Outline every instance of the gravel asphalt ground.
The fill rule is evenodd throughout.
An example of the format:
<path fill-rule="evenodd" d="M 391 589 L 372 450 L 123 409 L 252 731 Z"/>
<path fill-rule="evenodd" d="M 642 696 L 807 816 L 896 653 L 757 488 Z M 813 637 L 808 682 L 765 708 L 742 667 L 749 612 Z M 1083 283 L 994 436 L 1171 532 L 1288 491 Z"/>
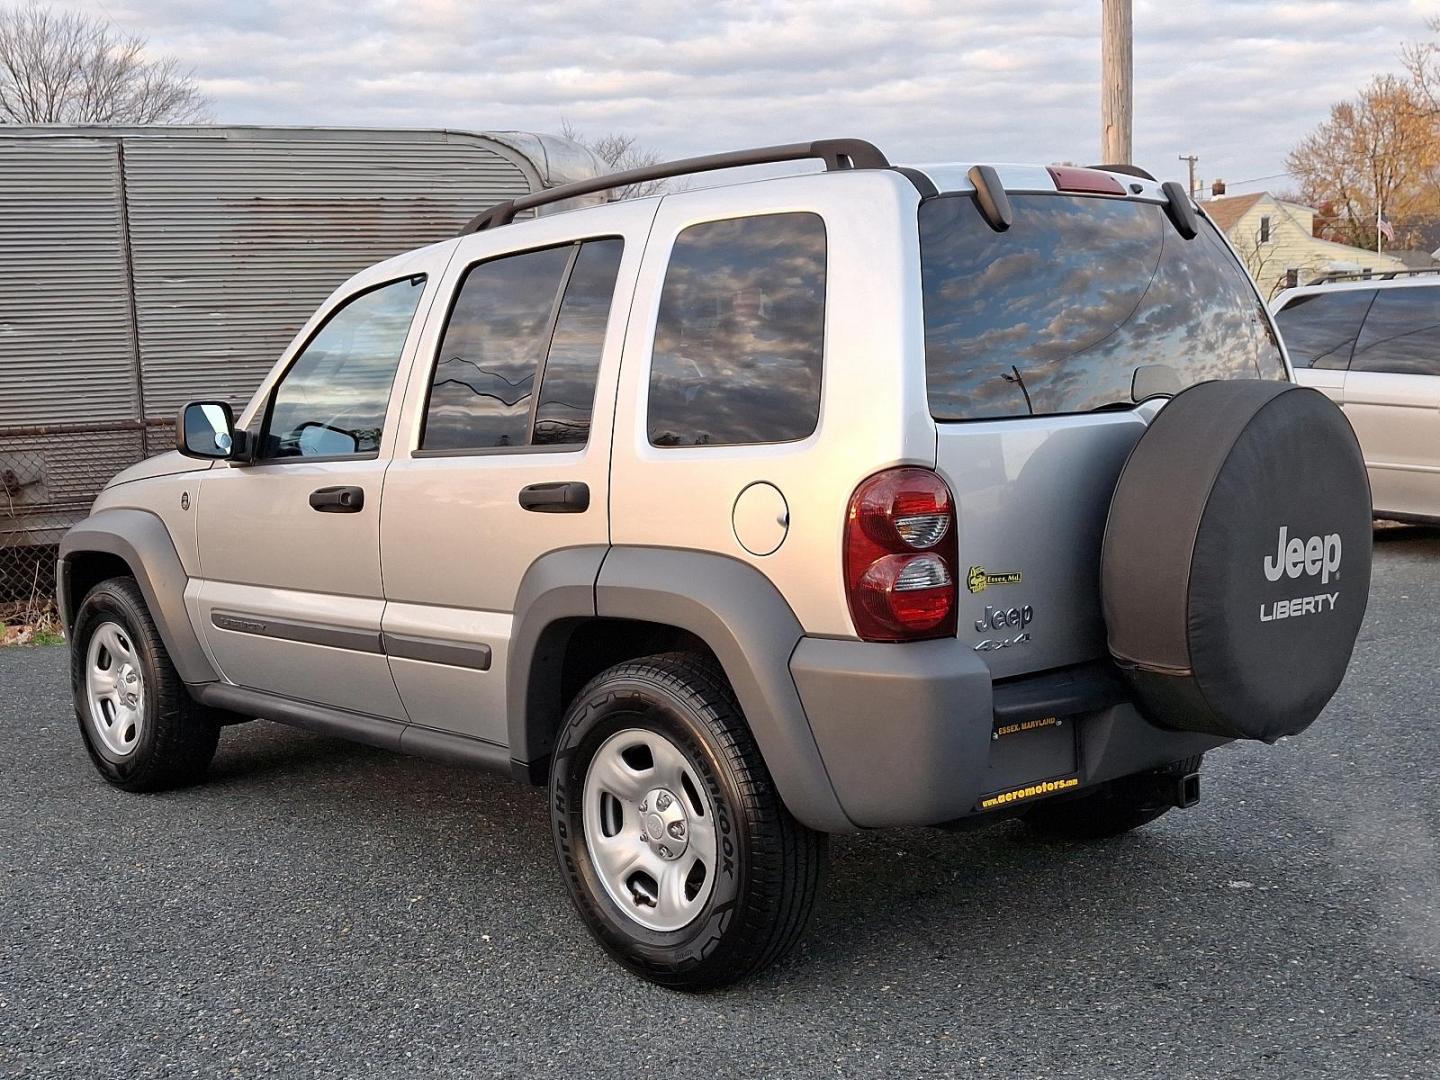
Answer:
<path fill-rule="evenodd" d="M 1370 614 L 1346 684 L 1312 732 L 1274 747 L 1230 746 L 1206 760 L 1204 802 L 1127 837 L 1086 847 L 1039 841 L 1014 824 L 962 835 L 919 829 L 837 838 L 822 903 L 802 948 L 764 976 L 718 995 L 682 996 L 641 983 L 606 960 L 573 917 L 551 858 L 543 795 L 500 778 L 432 765 L 262 722 L 227 729 L 208 785 L 158 796 L 129 796 L 105 786 L 86 761 L 70 710 L 64 647 L 0 650 L 0 1075 L 31 1077 L 367 1077 L 619 1076 L 623 1077 L 852 1076 L 1427 1078 L 1440 1077 L 1440 531 L 1401 527 L 1380 532 Z"/>

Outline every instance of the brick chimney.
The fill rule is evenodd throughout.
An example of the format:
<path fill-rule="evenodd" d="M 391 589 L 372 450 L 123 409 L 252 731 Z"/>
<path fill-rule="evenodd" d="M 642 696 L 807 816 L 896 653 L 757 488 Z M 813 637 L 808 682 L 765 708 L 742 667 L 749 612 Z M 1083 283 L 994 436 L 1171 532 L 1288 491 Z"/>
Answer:
<path fill-rule="evenodd" d="M 1212 197 L 1219 197 L 1226 195 L 1226 186 L 1223 179 L 1216 179 L 1212 184 L 1211 189 Z"/>

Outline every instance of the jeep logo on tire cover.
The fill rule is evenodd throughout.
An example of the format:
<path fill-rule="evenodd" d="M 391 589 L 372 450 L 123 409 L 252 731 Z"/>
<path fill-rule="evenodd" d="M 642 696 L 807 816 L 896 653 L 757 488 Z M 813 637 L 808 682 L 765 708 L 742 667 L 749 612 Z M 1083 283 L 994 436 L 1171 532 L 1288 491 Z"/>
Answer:
<path fill-rule="evenodd" d="M 1328 584 L 1332 575 L 1338 576 L 1342 555 L 1341 537 L 1337 532 L 1322 537 L 1317 535 L 1304 540 L 1297 537 L 1287 539 L 1288 525 L 1279 528 L 1277 551 L 1274 556 L 1266 556 L 1262 562 L 1266 578 L 1271 582 L 1278 582 L 1283 575 L 1295 580 L 1303 573 L 1310 576 L 1321 575 L 1321 584 Z"/>

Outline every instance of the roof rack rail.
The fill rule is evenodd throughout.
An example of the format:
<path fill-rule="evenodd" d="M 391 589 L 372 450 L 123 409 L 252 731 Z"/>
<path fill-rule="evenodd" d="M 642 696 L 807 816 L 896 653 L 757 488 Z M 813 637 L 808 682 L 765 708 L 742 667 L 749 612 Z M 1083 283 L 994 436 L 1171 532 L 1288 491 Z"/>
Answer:
<path fill-rule="evenodd" d="M 812 159 L 825 161 L 827 171 L 854 169 L 887 169 L 891 163 L 874 144 L 858 139 L 830 139 L 736 151 L 650 165 L 545 189 L 494 205 L 476 216 L 463 227 L 460 236 L 511 223 L 518 212 L 584 195 L 638 183 L 710 171 L 753 165 Z"/>
<path fill-rule="evenodd" d="M 1321 274 L 1308 284 L 1315 285 L 1356 281 L 1385 281 L 1408 277 L 1440 274 L 1440 266 L 1435 267 L 1380 271 L 1334 271 Z"/>

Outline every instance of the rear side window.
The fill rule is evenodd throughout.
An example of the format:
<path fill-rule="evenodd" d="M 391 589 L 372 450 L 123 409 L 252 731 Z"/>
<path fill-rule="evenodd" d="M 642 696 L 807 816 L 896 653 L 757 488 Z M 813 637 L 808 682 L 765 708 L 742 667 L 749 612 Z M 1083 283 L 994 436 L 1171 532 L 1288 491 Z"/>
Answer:
<path fill-rule="evenodd" d="M 538 445 L 579 446 L 587 442 L 596 382 L 623 244 L 618 237 L 517 254 L 475 265 L 464 276 L 446 326 L 434 370 L 421 443 L 421 451 L 462 451 Z"/>
<path fill-rule="evenodd" d="M 1275 319 L 1294 366 L 1343 370 L 1349 365 L 1352 351 L 1367 311 L 1375 295 L 1375 290 L 1359 289 L 1309 294 L 1297 297 L 1276 314 Z"/>
<path fill-rule="evenodd" d="M 926 199 L 919 211 L 928 395 L 932 414 L 939 420 L 968 420 L 1082 412 L 1133 404 L 1136 368 L 1152 368 L 1142 385 L 1180 388 L 1209 379 L 1285 378 L 1283 359 L 1259 299 L 1244 270 L 1207 221 L 1201 220 L 1199 234 L 1187 242 L 1170 224 L 1158 205 L 1123 199 L 1023 193 L 1011 197 L 1015 222 L 1006 232 L 995 233 L 981 217 L 971 195 Z"/>
<path fill-rule="evenodd" d="M 1351 371 L 1362 371 L 1422 375 L 1440 375 L 1440 290 L 1431 286 L 1378 290 L 1358 340 L 1350 367 Z"/>
<path fill-rule="evenodd" d="M 826 271 L 826 237 L 822 218 L 812 213 L 782 213 L 703 223 L 686 228 L 675 241 L 662 292 L 653 348 L 649 390 L 648 427 L 650 442 L 656 446 L 729 445 L 787 442 L 807 438 L 818 424 L 823 354 Z"/>
<path fill-rule="evenodd" d="M 549 445 L 584 444 L 588 437 L 597 377 L 623 245 L 619 238 L 587 243 L 580 248 L 560 305 L 545 367 L 534 421 L 532 443 Z"/>

